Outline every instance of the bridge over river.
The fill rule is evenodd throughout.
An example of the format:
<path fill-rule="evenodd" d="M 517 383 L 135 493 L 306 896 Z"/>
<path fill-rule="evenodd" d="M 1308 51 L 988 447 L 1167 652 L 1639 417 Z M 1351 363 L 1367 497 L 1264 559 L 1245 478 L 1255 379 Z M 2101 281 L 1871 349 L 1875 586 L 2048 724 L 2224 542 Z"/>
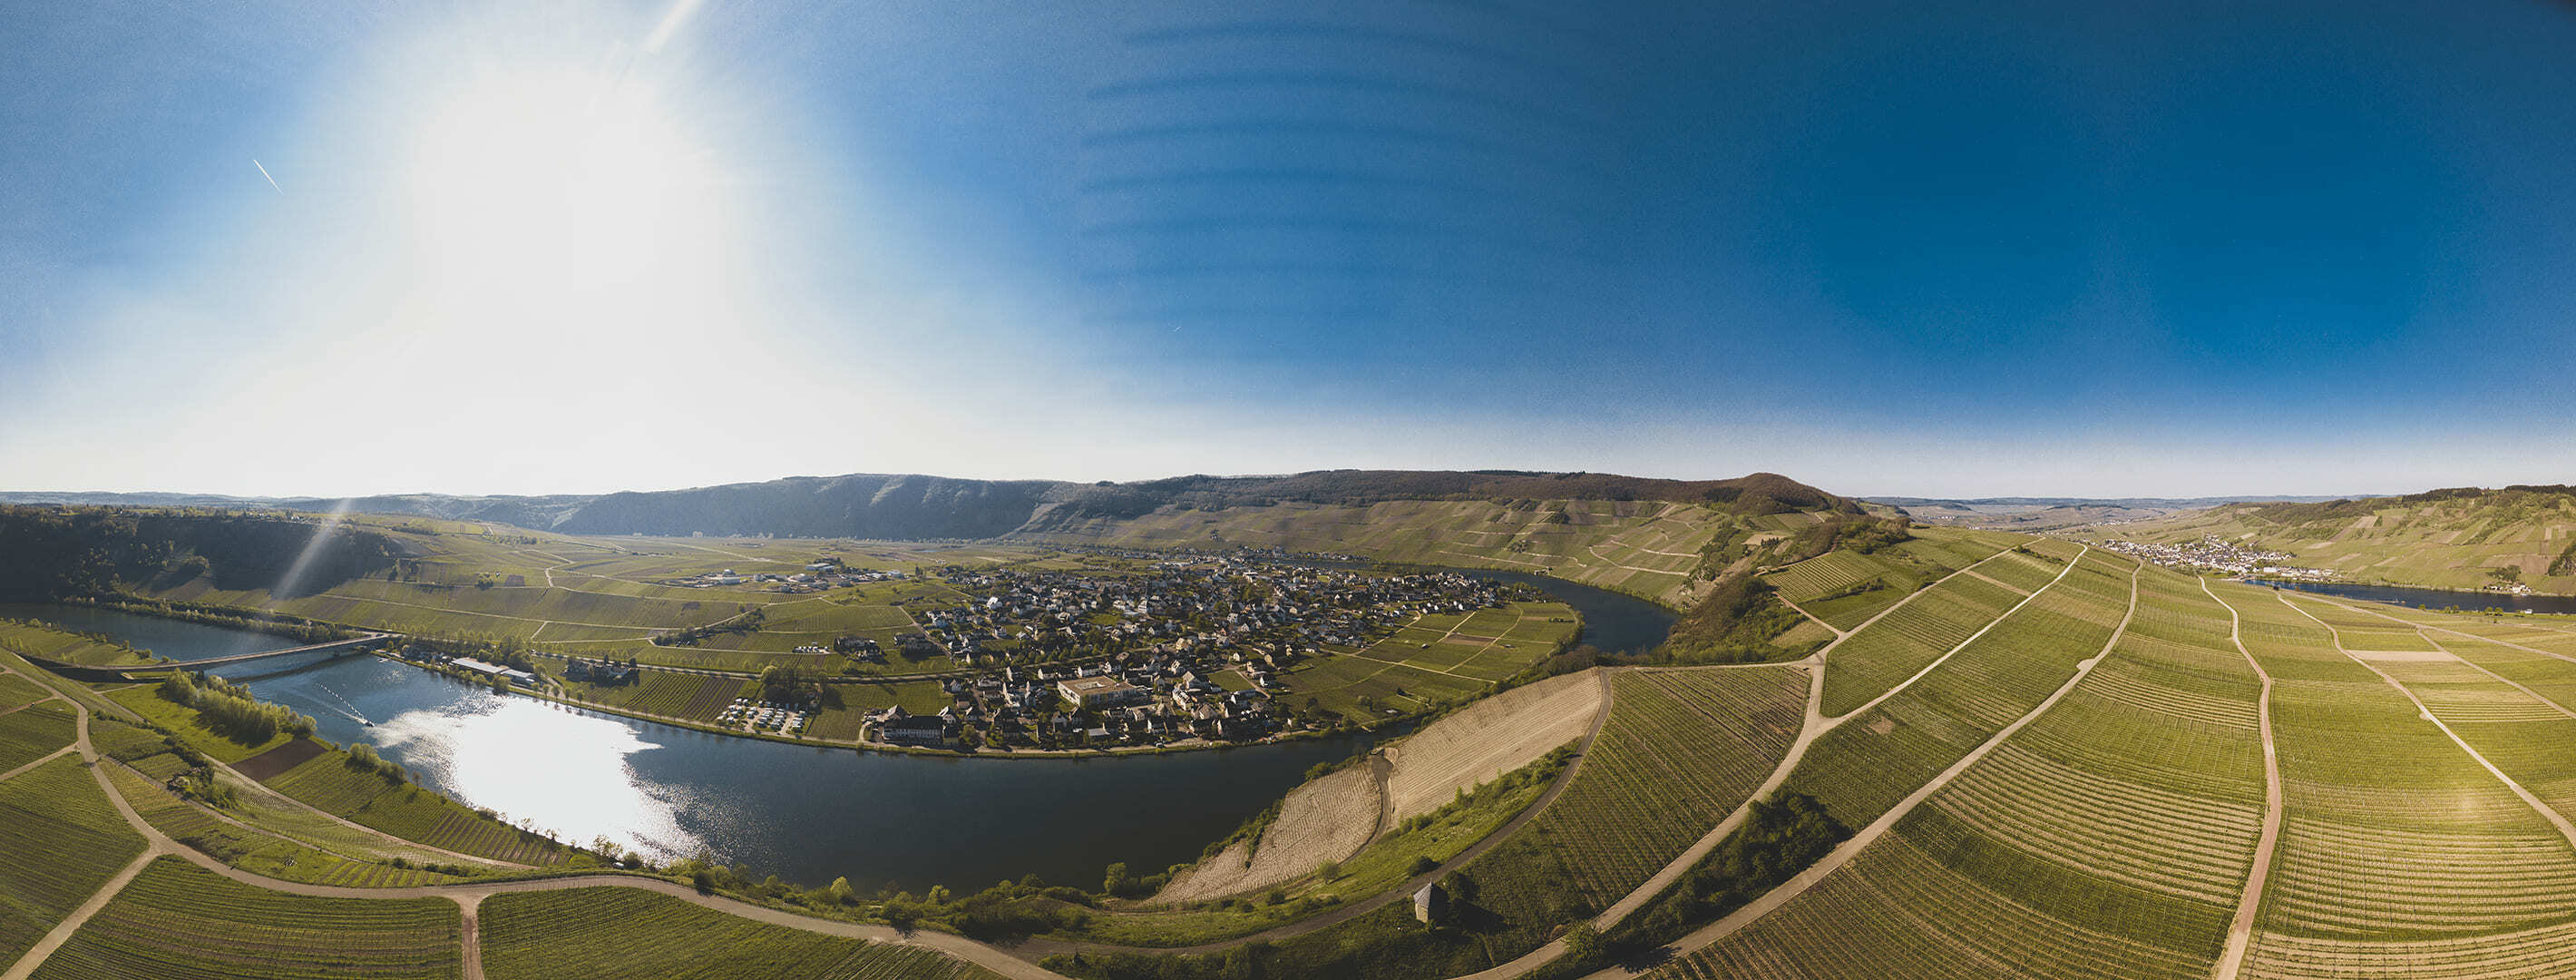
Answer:
<path fill-rule="evenodd" d="M 316 662 L 363 649 L 369 645 L 399 638 L 399 633 L 370 633 L 354 638 L 269 650 L 190 660 L 174 660 L 146 666 L 118 667 L 101 667 L 63 663 L 32 656 L 26 658 L 53 673 L 81 681 L 114 682 L 134 679 L 134 675 L 153 674 L 175 669 L 205 671 L 252 662 L 280 661 L 296 657 L 310 657 Z"/>

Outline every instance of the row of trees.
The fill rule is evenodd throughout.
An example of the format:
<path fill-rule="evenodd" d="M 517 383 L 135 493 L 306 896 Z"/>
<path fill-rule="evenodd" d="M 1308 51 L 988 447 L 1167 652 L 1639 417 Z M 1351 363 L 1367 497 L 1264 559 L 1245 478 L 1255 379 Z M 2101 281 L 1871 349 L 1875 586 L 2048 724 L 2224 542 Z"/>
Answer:
<path fill-rule="evenodd" d="M 171 702 L 195 709 L 208 729 L 235 741 L 255 745 L 284 734 L 297 737 L 310 736 L 316 728 L 313 719 L 280 705 L 259 701 L 242 686 L 219 677 L 174 671 L 162 682 L 158 693 Z"/>

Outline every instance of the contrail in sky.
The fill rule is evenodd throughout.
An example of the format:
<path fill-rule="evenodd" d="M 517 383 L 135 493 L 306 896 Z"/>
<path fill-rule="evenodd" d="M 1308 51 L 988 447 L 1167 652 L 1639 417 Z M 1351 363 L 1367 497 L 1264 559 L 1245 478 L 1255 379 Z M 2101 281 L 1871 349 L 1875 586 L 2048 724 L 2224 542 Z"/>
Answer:
<path fill-rule="evenodd" d="M 253 157 L 254 166 L 271 185 L 273 190 L 282 195 L 282 190 L 261 164 Z"/>

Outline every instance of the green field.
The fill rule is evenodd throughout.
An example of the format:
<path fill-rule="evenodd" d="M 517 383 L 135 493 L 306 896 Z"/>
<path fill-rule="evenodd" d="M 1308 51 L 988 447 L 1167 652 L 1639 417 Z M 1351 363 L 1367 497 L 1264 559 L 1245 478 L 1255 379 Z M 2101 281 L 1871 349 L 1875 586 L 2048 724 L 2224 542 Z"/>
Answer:
<path fill-rule="evenodd" d="M 443 899 L 361 900 L 293 896 L 239 884 L 170 856 L 156 859 L 33 974 L 40 980 L 126 980 L 143 977 L 183 980 L 283 980 L 359 976 L 392 980 L 461 978 L 461 916 L 457 904 Z"/>
<path fill-rule="evenodd" d="M 40 624 L 0 619 L 0 648 L 60 663 L 95 666 L 125 666 L 153 663 L 154 659 L 124 645 L 60 631 Z"/>
<path fill-rule="evenodd" d="M 702 908 L 679 899 L 633 889 L 606 887 L 497 895 L 485 901 L 480 910 L 484 970 L 494 980 L 550 980 L 561 977 L 612 980 L 969 980 L 994 977 L 989 971 L 920 947 L 879 944 L 782 928 Z"/>
<path fill-rule="evenodd" d="M 1427 614 L 1362 650 L 1318 655 L 1282 673 L 1282 702 L 1300 706 L 1312 697 L 1320 710 L 1354 721 L 1374 720 L 1463 702 L 1483 695 L 1493 683 L 1516 675 L 1554 652 L 1580 628 L 1573 609 L 1556 602 L 1521 602 L 1468 614 Z"/>
<path fill-rule="evenodd" d="M 1864 825 L 1992 735 L 2038 705 L 2073 675 L 2078 661 L 2093 655 L 2109 640 L 2126 604 L 2109 599 L 2107 590 L 2125 587 L 2134 563 L 2097 551 L 2085 555 L 2062 583 L 2040 593 L 1905 688 L 1820 737 L 1784 787 L 1815 797 L 1848 826 Z M 1840 649 L 1829 655 L 1825 703 L 1839 703 L 1831 666 Z"/>
<path fill-rule="evenodd" d="M 76 758 L 61 758 L 0 782 L 0 962 L 12 962 L 144 850 L 144 840 L 126 825 Z"/>
<path fill-rule="evenodd" d="M 2139 611 L 2108 656 L 2061 700 L 1927 800 L 1817 887 L 1675 971 L 1682 976 L 1735 976 L 1766 971 L 1785 977 L 1953 976 L 1985 955 L 2013 965 L 2011 975 L 2105 978 L 2206 976 L 2217 958 L 2262 825 L 2264 780 L 2255 729 L 2259 685 L 2250 665 L 2228 640 L 2226 610 L 2181 576 L 2152 572 L 2140 575 Z"/>
<path fill-rule="evenodd" d="M 0 773 L 15 769 L 71 744 L 75 734 L 75 716 L 71 709 L 58 700 L 28 706 L 0 715 Z"/>
<path fill-rule="evenodd" d="M 269 787 L 316 808 L 397 837 L 438 848 L 503 861 L 539 865 L 559 862 L 566 857 L 562 847 L 544 838 L 481 815 L 430 790 L 350 767 L 346 753 L 333 749 L 267 781 Z"/>
<path fill-rule="evenodd" d="M 316 884 L 355 887 L 400 887 L 451 882 L 460 878 L 415 867 L 397 867 L 388 861 L 355 859 L 226 820 L 201 806 L 184 801 L 145 776 L 125 767 L 109 766 L 110 780 L 140 815 L 157 830 L 228 865 L 271 878 Z"/>
<path fill-rule="evenodd" d="M 2490 490 L 2469 492 L 2441 491 L 2404 497 L 2373 498 L 2324 504 L 2239 504 L 2180 514 L 2163 520 L 2092 529 L 2095 535 L 2164 543 L 2192 542 L 2207 536 L 2295 556 L 2288 564 L 2334 571 L 2354 581 L 2474 591 L 2500 582 L 2492 570 L 2512 567 L 2518 580 L 2543 593 L 2576 594 L 2576 495 L 2538 490 Z M 2464 608 L 2481 608 L 2480 596 L 2463 594 L 2455 604 Z"/>
<path fill-rule="evenodd" d="M 1914 539 L 1870 554 L 1839 549 L 1764 575 L 1784 598 L 1837 629 L 1850 630 L 1951 572 L 1994 559 L 1997 553 L 2028 539 L 2022 535 L 1916 526 Z"/>

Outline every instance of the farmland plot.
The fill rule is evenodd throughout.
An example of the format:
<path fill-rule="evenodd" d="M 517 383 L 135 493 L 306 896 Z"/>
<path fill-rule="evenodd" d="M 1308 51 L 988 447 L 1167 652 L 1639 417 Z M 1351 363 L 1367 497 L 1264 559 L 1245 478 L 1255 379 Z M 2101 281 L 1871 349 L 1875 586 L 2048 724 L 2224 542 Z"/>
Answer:
<path fill-rule="evenodd" d="M 679 899 L 628 888 L 603 887 L 496 895 L 480 908 L 484 967 L 492 980 L 553 980 L 562 976 L 593 980 L 734 980 L 738 978 L 776 978 L 780 980 L 982 980 L 995 974 L 922 947 L 870 943 L 769 925 L 695 906 Z"/>
<path fill-rule="evenodd" d="M 1738 806 L 1784 753 L 1799 726 L 1808 676 L 1803 667 L 1783 666 L 1621 671 L 1613 674 L 1613 712 L 1581 770 L 1563 793 L 1525 832 L 1541 836 L 1560 853 L 1581 893 L 1598 907 L 1634 888 Z M 1482 868 L 1506 853 L 1499 849 L 1476 864 Z"/>
<path fill-rule="evenodd" d="M 65 757 L 0 782 L 0 963 L 12 962 L 144 850 L 144 839 L 129 829 L 76 758 Z"/>
<path fill-rule="evenodd" d="M 2419 713 L 2414 700 L 2337 647 L 2331 632 L 2263 591 L 2230 587 L 2220 593 L 2252 622 L 2263 623 L 2262 641 L 2247 644 L 2276 677 L 2275 724 L 2287 802 L 2281 847 L 2248 958 L 2246 974 L 2258 977 L 2321 977 L 2365 972 L 2390 976 L 2454 976 L 2471 963 L 2482 977 L 2551 976 L 2564 965 L 2576 912 L 2576 850 L 2559 830 Z M 2480 938 L 2494 941 L 2492 959 L 2481 961 L 2469 952 Z M 2554 942 L 2561 960 L 2550 964 L 2545 954 Z M 2484 725 L 2463 723 L 2464 736 Z"/>
<path fill-rule="evenodd" d="M 2253 715 L 2259 686 L 2240 655 L 2232 672 L 2213 670 L 2216 649 L 2204 646 L 2176 657 L 2171 641 L 2136 642 L 2125 633 L 2109 655 L 2060 701 L 1897 823 L 1891 833 L 1770 916 L 1683 962 L 1678 976 L 2114 978 L 2206 976 L 2218 954 L 2262 823 L 2262 771 Z M 2182 608 L 2170 581 L 2157 583 L 2169 608 Z M 2197 616 L 2224 615 L 2204 599 Z"/>
<path fill-rule="evenodd" d="M 174 857 L 156 859 L 37 969 L 37 980 L 126 980 L 139 977 L 215 980 L 242 978 L 289 980 L 357 975 L 386 980 L 434 980 L 461 977 L 461 918 L 457 904 L 443 899 L 369 900 L 294 896 L 237 883 Z"/>

